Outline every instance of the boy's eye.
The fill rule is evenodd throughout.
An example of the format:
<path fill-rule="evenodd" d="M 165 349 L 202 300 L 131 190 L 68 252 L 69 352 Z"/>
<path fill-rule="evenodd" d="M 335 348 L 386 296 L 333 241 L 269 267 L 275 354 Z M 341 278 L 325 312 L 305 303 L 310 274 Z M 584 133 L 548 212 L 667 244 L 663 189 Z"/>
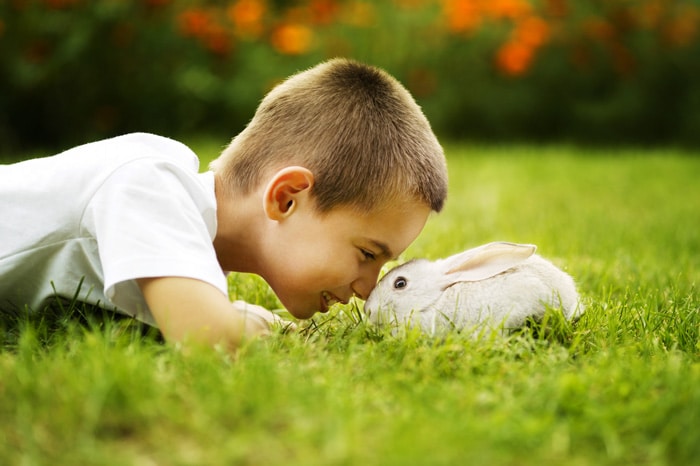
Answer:
<path fill-rule="evenodd" d="M 371 252 L 367 250 L 363 249 L 361 249 L 361 251 L 363 255 L 366 260 L 373 260 L 375 259 L 375 255 Z"/>

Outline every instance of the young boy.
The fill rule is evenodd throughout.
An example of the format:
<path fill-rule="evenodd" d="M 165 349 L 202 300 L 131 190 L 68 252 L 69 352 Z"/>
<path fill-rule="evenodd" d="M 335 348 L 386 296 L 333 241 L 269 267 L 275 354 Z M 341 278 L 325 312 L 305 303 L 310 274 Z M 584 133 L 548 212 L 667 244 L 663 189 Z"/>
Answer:
<path fill-rule="evenodd" d="M 225 271 L 250 272 L 264 277 L 291 315 L 305 319 L 337 302 L 347 302 L 353 295 L 365 299 L 373 288 L 382 265 L 402 252 L 420 233 L 430 212 L 441 210 L 447 191 L 444 153 L 423 114 L 410 95 L 395 79 L 379 69 L 337 58 L 293 76 L 273 89 L 262 101 L 249 125 L 234 139 L 206 173 L 198 174 L 198 158 L 185 146 L 172 140 L 148 134 L 131 134 L 77 147 L 55 156 L 0 167 L 0 307 L 28 307 L 38 313 L 51 298 L 74 296 L 81 283 L 78 299 L 133 316 L 160 328 L 167 341 L 191 340 L 236 348 L 244 337 L 266 333 L 275 316 L 263 308 L 240 302 L 229 303 Z"/>

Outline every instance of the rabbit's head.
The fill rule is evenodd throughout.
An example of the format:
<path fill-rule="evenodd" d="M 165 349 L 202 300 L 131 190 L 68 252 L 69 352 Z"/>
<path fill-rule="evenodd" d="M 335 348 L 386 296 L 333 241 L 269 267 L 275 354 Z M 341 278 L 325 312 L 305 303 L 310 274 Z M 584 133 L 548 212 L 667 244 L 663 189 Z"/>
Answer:
<path fill-rule="evenodd" d="M 447 288 L 457 283 L 471 281 L 480 281 L 497 275 L 519 264 L 534 254 L 537 246 L 502 242 L 495 242 L 474 248 L 443 259 L 432 262 L 422 259 L 412 260 L 389 271 L 379 282 L 366 301 L 364 309 L 370 320 L 375 323 L 403 323 L 415 319 L 420 319 L 420 314 L 429 313 Z"/>

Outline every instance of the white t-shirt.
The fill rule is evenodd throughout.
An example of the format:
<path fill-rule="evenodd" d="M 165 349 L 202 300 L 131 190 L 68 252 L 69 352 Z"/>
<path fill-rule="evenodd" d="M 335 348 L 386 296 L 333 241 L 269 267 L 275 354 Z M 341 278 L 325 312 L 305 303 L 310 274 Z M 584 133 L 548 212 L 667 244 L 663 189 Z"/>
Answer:
<path fill-rule="evenodd" d="M 179 142 L 149 134 L 135 133 L 80 146 L 55 156 L 0 166 L 0 308 L 23 308 L 25 304 L 37 312 L 55 295 L 72 299 L 83 280 L 78 297 L 82 301 L 118 310 L 150 324 L 156 324 L 134 279 L 148 277 L 171 276 L 194 278 L 211 284 L 227 294 L 226 278 L 217 260 L 212 243 L 216 233 L 216 204 L 213 172 L 198 174 L 199 161 L 191 150 Z"/>

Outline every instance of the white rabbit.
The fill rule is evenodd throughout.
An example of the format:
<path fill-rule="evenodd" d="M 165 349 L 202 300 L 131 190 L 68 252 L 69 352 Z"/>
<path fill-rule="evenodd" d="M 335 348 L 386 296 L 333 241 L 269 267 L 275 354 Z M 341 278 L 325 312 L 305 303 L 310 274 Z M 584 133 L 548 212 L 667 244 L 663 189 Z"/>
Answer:
<path fill-rule="evenodd" d="M 521 327 L 528 317 L 542 318 L 547 308 L 560 309 L 568 320 L 577 317 L 584 311 L 572 277 L 535 253 L 536 246 L 495 241 L 434 262 L 423 259 L 412 260 L 389 271 L 379 282 L 366 301 L 364 309 L 371 322 L 388 324 L 417 326 L 432 334 L 454 328 L 480 331 L 485 325 L 492 329 L 510 329 Z"/>

